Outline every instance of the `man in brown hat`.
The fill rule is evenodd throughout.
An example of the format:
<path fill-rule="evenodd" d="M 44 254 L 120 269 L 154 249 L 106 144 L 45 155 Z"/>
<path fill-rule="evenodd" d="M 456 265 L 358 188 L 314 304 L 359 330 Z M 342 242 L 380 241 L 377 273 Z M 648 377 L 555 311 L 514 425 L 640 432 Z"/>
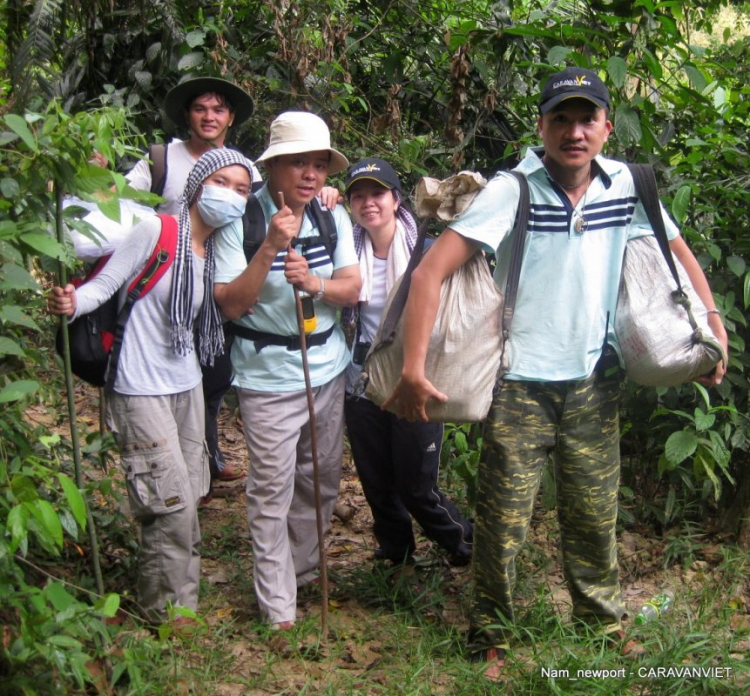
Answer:
<path fill-rule="evenodd" d="M 167 144 L 149 147 L 149 158 L 139 161 L 126 176 L 130 185 L 139 190 L 152 191 L 162 196 L 166 201 L 157 207 L 160 213 L 176 214 L 179 210 L 179 199 L 184 189 L 188 174 L 200 156 L 211 149 L 225 146 L 229 129 L 245 122 L 252 115 L 254 103 L 250 95 L 233 83 L 220 78 L 202 77 L 184 81 L 172 88 L 165 97 L 163 108 L 169 119 L 177 126 L 188 130 L 189 137 L 185 140 L 174 138 Z M 258 188 L 261 181 L 260 172 L 253 166 L 253 188 Z"/>

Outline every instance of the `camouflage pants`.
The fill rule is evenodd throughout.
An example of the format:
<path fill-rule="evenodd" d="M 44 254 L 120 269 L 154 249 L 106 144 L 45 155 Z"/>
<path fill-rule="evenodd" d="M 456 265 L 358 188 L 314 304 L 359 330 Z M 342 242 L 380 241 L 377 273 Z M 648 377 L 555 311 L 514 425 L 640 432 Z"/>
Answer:
<path fill-rule="evenodd" d="M 512 595 L 516 574 L 515 563 L 526 537 L 543 467 L 551 456 L 557 488 L 557 504 L 565 576 L 572 599 L 574 617 L 617 630 L 624 611 L 619 587 L 616 545 L 616 519 L 620 468 L 619 447 L 619 377 L 601 378 L 594 375 L 586 380 L 562 382 L 533 382 L 505 381 L 497 388 L 485 428 L 483 453 L 479 469 L 474 550 L 474 600 L 469 637 L 472 649 L 507 646 L 507 633 L 500 624 L 514 622 Z"/>

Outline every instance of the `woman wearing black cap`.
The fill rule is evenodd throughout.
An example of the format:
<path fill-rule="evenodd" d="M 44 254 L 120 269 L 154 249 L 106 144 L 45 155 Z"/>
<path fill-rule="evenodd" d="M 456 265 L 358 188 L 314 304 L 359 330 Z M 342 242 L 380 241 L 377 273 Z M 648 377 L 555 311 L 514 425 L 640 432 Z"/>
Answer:
<path fill-rule="evenodd" d="M 355 224 L 354 236 L 363 282 L 359 304 L 352 310 L 344 310 L 344 322 L 348 321 L 355 333 L 352 360 L 347 371 L 346 425 L 354 461 L 374 519 L 374 533 L 379 544 L 374 557 L 400 563 L 410 559 L 416 547 L 410 514 L 417 520 L 426 535 L 445 549 L 454 565 L 467 565 L 471 558 L 472 526 L 437 487 L 443 427 L 440 423 L 411 423 L 381 409 L 366 398 L 353 395 L 364 357 L 378 327 L 388 294 L 394 283 L 406 268 L 417 238 L 416 220 L 402 203 L 401 185 L 397 174 L 385 160 L 368 157 L 350 167 L 347 176 L 346 191 Z"/>

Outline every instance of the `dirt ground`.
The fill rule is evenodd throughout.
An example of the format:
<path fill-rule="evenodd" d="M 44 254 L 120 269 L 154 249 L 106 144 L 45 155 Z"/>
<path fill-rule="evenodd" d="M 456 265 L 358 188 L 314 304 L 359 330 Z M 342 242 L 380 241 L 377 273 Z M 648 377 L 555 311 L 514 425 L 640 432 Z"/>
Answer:
<path fill-rule="evenodd" d="M 200 513 L 203 542 L 202 576 L 209 588 L 202 595 L 201 611 L 211 630 L 223 630 L 234 661 L 233 675 L 245 679 L 245 685 L 229 682 L 212 687 L 211 693 L 221 696 L 270 693 L 264 689 L 250 690 L 246 684 L 268 678 L 269 660 L 273 660 L 274 693 L 296 693 L 296 689 L 312 680 L 325 683 L 326 669 L 353 670 L 372 675 L 386 646 L 377 636 L 370 640 L 346 639 L 357 635 L 368 622 L 379 622 L 378 609 L 354 594 L 346 579 L 353 572 L 374 573 L 377 564 L 371 557 L 376 544 L 371 532 L 372 518 L 347 451 L 345 457 L 339 500 L 326 541 L 329 584 L 328 625 L 345 647 L 330 663 L 315 654 L 314 639 L 308 647 L 313 659 L 305 660 L 305 645 L 287 645 L 274 639 L 260 623 L 252 587 L 252 554 L 245 513 L 244 480 L 217 484 L 215 497 Z M 631 616 L 665 585 L 682 589 L 704 583 L 722 558 L 720 541 L 707 535 L 696 544 L 694 560 L 688 565 L 676 564 L 665 571 L 663 562 L 667 541 L 646 530 L 620 533 L 620 562 L 624 599 Z M 554 511 L 546 511 L 539 505 L 535 514 L 523 563 L 531 568 L 530 583 L 545 585 L 562 617 L 569 613 L 569 599 L 561 573 Z M 418 554 L 433 577 L 438 573 L 442 598 L 435 619 L 465 631 L 471 569 L 450 567 L 442 554 L 427 540 L 418 536 Z M 231 398 L 220 414 L 221 447 L 228 462 L 246 470 L 248 463 L 239 417 Z M 301 590 L 298 600 L 298 623 L 319 621 L 322 604 L 319 585 Z M 99 420 L 97 392 L 79 383 L 76 390 L 80 416 L 90 429 L 96 430 Z M 414 575 L 414 584 L 424 583 L 421 566 L 402 571 Z M 750 607 L 747 585 L 739 601 Z"/>

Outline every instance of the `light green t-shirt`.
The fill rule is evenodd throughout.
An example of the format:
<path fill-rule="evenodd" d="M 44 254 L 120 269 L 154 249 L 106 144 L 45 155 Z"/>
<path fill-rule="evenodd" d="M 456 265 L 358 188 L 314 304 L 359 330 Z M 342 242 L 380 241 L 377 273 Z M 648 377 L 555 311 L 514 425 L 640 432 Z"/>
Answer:
<path fill-rule="evenodd" d="M 529 184 L 531 207 L 510 341 L 507 347 L 510 366 L 506 379 L 545 381 L 581 380 L 591 375 L 601 353 L 606 331 L 609 344 L 616 345 L 613 326 L 625 246 L 628 240 L 652 233 L 645 210 L 637 198 L 631 174 L 626 165 L 600 156 L 595 159 L 599 172 L 574 210 L 565 195 L 553 187 L 541 159 L 541 150 L 529 150 L 517 170 L 525 175 Z M 488 252 L 497 255 L 496 281 L 503 290 L 507 276 L 509 233 L 513 227 L 519 195 L 518 183 L 510 174 L 500 173 L 488 183 L 471 205 L 450 227 L 463 236 L 477 242 Z M 662 209 L 668 237 L 673 240 L 678 234 L 678 229 Z M 585 228 L 575 223 L 582 217 L 586 222 Z"/>
<path fill-rule="evenodd" d="M 269 345 L 256 352 L 254 341 L 236 338 L 230 354 L 235 375 L 234 384 L 240 387 L 265 392 L 285 392 L 303 390 L 305 386 L 300 350 L 288 350 L 282 346 Z M 237 322 L 254 330 L 285 336 L 298 336 L 298 329 L 293 288 L 284 277 L 284 260 L 287 252 L 282 250 L 276 257 L 263 286 L 253 314 L 244 316 Z M 317 324 L 315 334 L 322 333 L 334 326 L 333 333 L 323 345 L 308 347 L 308 360 L 312 387 L 324 385 L 341 373 L 347 366 L 349 357 L 343 333 L 336 320 L 337 308 L 320 301 L 315 301 Z M 334 270 L 358 264 L 354 247 L 351 223 L 343 207 L 339 205 L 333 212 L 338 238 L 332 264 L 323 245 L 306 248 L 304 253 L 312 273 L 326 279 L 330 278 Z M 229 283 L 246 269 L 241 221 L 236 221 L 216 233 L 215 245 L 216 265 L 215 283 Z M 265 185 L 256 195 L 267 221 L 278 211 Z M 306 214 L 303 221 L 299 236 L 306 237 L 319 234 Z"/>

